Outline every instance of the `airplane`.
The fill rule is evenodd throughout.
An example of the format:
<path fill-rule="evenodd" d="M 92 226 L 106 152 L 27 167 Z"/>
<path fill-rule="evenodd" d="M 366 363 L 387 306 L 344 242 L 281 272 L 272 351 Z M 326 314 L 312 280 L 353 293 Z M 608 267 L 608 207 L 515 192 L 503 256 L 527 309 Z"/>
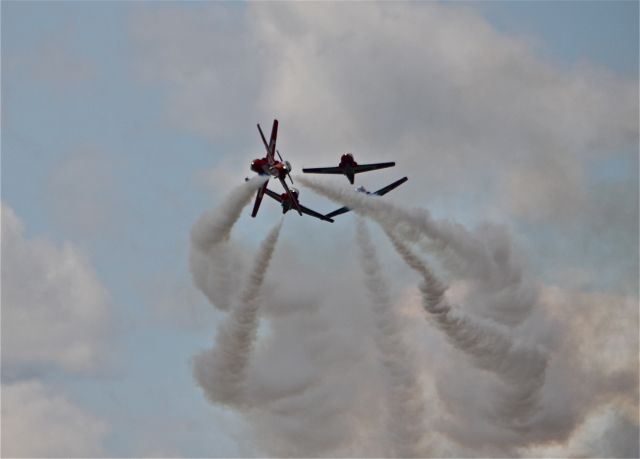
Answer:
<path fill-rule="evenodd" d="M 370 192 L 361 186 L 355 190 L 368 195 L 382 196 L 386 194 L 399 186 L 408 180 L 406 176 L 374 192 Z M 331 218 L 336 216 L 350 211 L 349 207 L 343 207 L 330 212 L 324 216 L 328 218 Z"/>
<path fill-rule="evenodd" d="M 305 214 L 333 223 L 334 220 L 308 208 L 300 204 L 298 200 L 299 192 L 296 188 L 291 188 L 291 192 L 287 193 L 279 194 L 267 188 L 264 192 L 269 196 L 282 204 L 283 214 L 292 209 L 295 203 L 299 204 L 299 209 Z"/>
<path fill-rule="evenodd" d="M 288 195 L 292 196 L 285 180 L 287 176 L 293 185 L 293 181 L 290 175 L 291 167 L 289 162 L 283 160 L 279 152 L 276 148 L 276 142 L 278 127 L 278 120 L 274 119 L 270 140 L 268 144 L 259 124 L 257 126 L 262 140 L 267 152 L 266 156 L 262 158 L 253 160 L 250 165 L 250 169 L 260 175 L 265 176 L 272 176 L 278 178 Z M 268 181 L 266 181 L 257 192 L 252 213 L 252 218 L 257 215 L 261 202 L 267 188 Z M 297 196 L 293 196 L 292 204 L 301 216 L 302 211 L 297 200 Z M 275 154 L 279 156 L 279 161 L 275 159 Z"/>
<path fill-rule="evenodd" d="M 337 167 L 304 168 L 303 169 L 304 173 L 338 174 L 342 174 L 346 176 L 351 184 L 354 185 L 354 175 L 358 173 L 395 166 L 395 162 L 390 162 L 370 164 L 360 165 L 355 161 L 353 155 L 350 153 L 346 153 L 341 156 L 341 160 Z"/>

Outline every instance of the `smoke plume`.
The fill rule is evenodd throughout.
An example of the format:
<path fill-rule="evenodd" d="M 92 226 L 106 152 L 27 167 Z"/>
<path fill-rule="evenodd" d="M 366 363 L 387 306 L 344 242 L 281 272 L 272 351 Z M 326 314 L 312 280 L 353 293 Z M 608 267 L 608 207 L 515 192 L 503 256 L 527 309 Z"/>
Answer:
<path fill-rule="evenodd" d="M 468 355 L 474 365 L 479 368 L 496 374 L 505 384 L 499 398 L 501 402 L 499 408 L 494 414 L 497 422 L 515 431 L 525 432 L 538 408 L 538 394 L 544 382 L 548 356 L 534 347 L 529 347 L 519 343 L 496 325 L 484 320 L 472 318 L 457 311 L 449 304 L 445 295 L 445 288 L 428 266 L 418 257 L 391 231 L 386 232 L 396 250 L 408 265 L 424 277 L 420 287 L 423 297 L 424 308 L 430 315 L 439 329 L 443 331 L 453 346 Z"/>
<path fill-rule="evenodd" d="M 266 177 L 256 176 L 231 190 L 217 209 L 204 213 L 193 227 L 191 233 L 190 269 L 194 283 L 208 298 L 211 303 L 221 310 L 229 310 L 234 292 L 239 288 L 239 278 L 238 274 L 241 270 L 238 261 L 240 257 L 234 256 L 238 250 L 229 243 L 230 234 L 233 227 L 239 218 L 242 210 L 249 204 L 258 188 L 264 184 Z"/>
<path fill-rule="evenodd" d="M 376 330 L 374 337 L 379 353 L 379 359 L 384 370 L 387 411 L 387 421 L 386 426 L 389 437 L 389 443 L 395 457 L 425 457 L 427 454 L 424 443 L 425 426 L 424 422 L 425 412 L 425 404 L 419 379 L 416 363 L 404 340 L 405 331 L 393 307 L 389 294 L 389 284 L 382 274 L 380 265 L 366 225 L 362 218 L 357 218 L 357 236 L 361 263 L 365 276 L 365 284 L 371 300 Z"/>
<path fill-rule="evenodd" d="M 249 424 L 251 434 L 245 456 L 266 454 L 279 457 L 437 456 L 442 457 L 504 456 L 563 456 L 601 451 L 603 456 L 633 449 L 633 440 L 637 438 L 637 412 L 629 408 L 628 400 L 638 401 L 637 390 L 637 354 L 622 352 L 635 334 L 629 332 L 638 321 L 627 309 L 637 309 L 637 303 L 613 296 L 575 295 L 560 287 L 541 289 L 528 272 L 526 261 L 504 228 L 486 224 L 472 231 L 452 222 L 434 220 L 426 210 L 402 208 L 386 200 L 331 188 L 301 177 L 301 182 L 380 224 L 404 262 L 420 275 L 419 296 L 401 295 L 402 318 L 391 301 L 394 283 L 385 280 L 377 251 L 363 222 L 356 223 L 360 260 L 344 256 L 349 243 L 341 241 L 322 257 L 341 259 L 330 271 L 317 258 L 299 257 L 290 244 L 272 261 L 278 269 L 287 269 L 289 282 L 276 282 L 257 298 L 277 236 L 277 226 L 262 245 L 247 285 L 235 261 L 248 257 L 246 251 L 235 257 L 229 238 L 231 228 L 259 184 L 248 190 L 236 190 L 216 212 L 200 219 L 192 233 L 192 269 L 195 281 L 217 307 L 231 311 L 219 329 L 215 346 L 195 357 L 194 376 L 211 402 L 237 408 Z M 270 322 L 260 346 L 253 350 L 258 326 L 258 313 Z M 613 411 L 594 424 L 586 422 L 608 405 Z M 352 273 L 364 269 L 364 290 Z M 402 321 L 414 314 L 420 319 L 425 312 L 428 320 Z M 424 250 L 431 261 L 413 251 L 414 247 Z M 620 442 L 615 433 L 624 433 Z"/>
<path fill-rule="evenodd" d="M 204 214 L 192 229 L 191 236 L 192 243 L 200 250 L 205 252 L 212 246 L 227 240 L 234 225 L 240 216 L 241 211 L 250 202 L 258 188 L 263 185 L 268 178 L 261 176 L 256 176 L 237 186 L 228 194 L 226 198 L 216 210 Z"/>
<path fill-rule="evenodd" d="M 350 188 L 328 186 L 320 182 L 303 176 L 299 178 L 300 182 L 322 195 L 380 223 L 383 227 L 396 232 L 406 240 L 428 242 L 428 248 L 440 258 L 447 269 L 466 282 L 474 301 L 475 312 L 498 322 L 511 326 L 521 323 L 530 313 L 538 298 L 538 287 L 527 274 L 523 257 L 514 247 L 506 231 L 494 225 L 484 224 L 474 234 L 456 222 L 434 220 L 427 210 L 419 208 L 408 209 L 394 204 L 387 200 L 354 192 Z"/>
<path fill-rule="evenodd" d="M 244 401 L 247 369 L 252 348 L 256 337 L 258 326 L 259 293 L 262 285 L 278 238 L 282 223 L 281 220 L 268 234 L 262 243 L 244 291 L 237 305 L 232 309 L 230 314 L 219 328 L 214 347 L 204 351 L 194 358 L 194 376 L 204 390 L 206 395 L 211 402 L 229 405 L 242 405 Z"/>

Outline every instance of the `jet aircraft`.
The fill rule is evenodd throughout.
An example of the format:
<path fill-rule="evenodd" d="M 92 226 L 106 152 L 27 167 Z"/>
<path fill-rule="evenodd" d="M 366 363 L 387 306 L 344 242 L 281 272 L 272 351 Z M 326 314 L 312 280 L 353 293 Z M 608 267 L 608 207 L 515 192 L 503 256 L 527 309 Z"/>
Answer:
<path fill-rule="evenodd" d="M 304 168 L 303 169 L 304 173 L 338 174 L 342 174 L 346 176 L 351 184 L 354 184 L 354 175 L 358 173 L 395 166 L 395 162 L 390 162 L 370 164 L 360 165 L 355 161 L 353 155 L 350 153 L 346 153 L 341 156 L 341 160 L 337 167 Z"/>
<path fill-rule="evenodd" d="M 259 124 L 257 126 L 262 140 L 267 152 L 266 156 L 262 158 L 253 160 L 250 165 L 250 169 L 260 175 L 265 176 L 272 176 L 278 178 L 282 185 L 288 195 L 292 196 L 292 204 L 301 216 L 302 212 L 296 196 L 292 195 L 285 181 L 287 177 L 293 182 L 290 175 L 291 167 L 289 162 L 283 160 L 279 152 L 276 148 L 276 143 L 278 127 L 278 120 L 274 119 L 270 140 L 268 144 Z M 267 188 L 268 180 L 257 192 L 252 213 L 252 218 L 257 215 L 263 196 Z M 275 159 L 276 152 L 280 161 Z"/>
<path fill-rule="evenodd" d="M 299 209 L 304 213 L 322 220 L 334 223 L 332 219 L 304 206 L 300 204 L 298 199 L 299 191 L 293 187 L 289 193 L 278 194 L 267 188 L 264 192 L 269 196 L 282 204 L 283 214 L 294 208 L 294 205 L 297 204 Z"/>
<path fill-rule="evenodd" d="M 402 184 L 408 180 L 406 176 L 374 192 L 370 192 L 362 186 L 356 189 L 356 191 L 364 193 L 368 195 L 372 195 L 381 196 L 388 193 Z M 349 207 L 342 207 L 325 215 L 328 219 L 336 216 L 350 211 Z"/>

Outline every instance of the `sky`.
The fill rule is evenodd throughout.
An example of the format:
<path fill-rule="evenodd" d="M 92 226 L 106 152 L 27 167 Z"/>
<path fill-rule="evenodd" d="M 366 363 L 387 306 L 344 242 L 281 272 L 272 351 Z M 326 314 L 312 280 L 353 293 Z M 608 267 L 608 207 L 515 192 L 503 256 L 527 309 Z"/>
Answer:
<path fill-rule="evenodd" d="M 285 2 L 22 2 L 1 2 L 2 128 L 1 148 L 2 246 L 2 457 L 122 457 L 385 456 L 399 438 L 416 442 L 412 453 L 433 457 L 541 456 L 638 457 L 638 1 L 337 3 Z M 383 198 L 392 207 L 370 212 L 364 226 L 349 212 L 331 224 L 286 213 L 266 198 L 256 219 L 250 218 L 249 162 L 264 154 L 255 124 L 268 131 L 274 118 L 279 118 L 278 150 L 291 162 L 302 204 L 326 214 L 350 197 L 345 178 L 328 176 L 303 185 L 301 168 L 337 165 L 341 154 L 351 151 L 358 162 L 395 161 L 396 167 L 357 176 L 356 184 L 375 190 L 405 175 L 410 181 Z M 490 332 L 533 352 L 504 357 L 532 363 L 509 371 L 456 339 L 455 326 L 421 306 L 421 279 L 429 277 L 410 257 L 412 250 L 429 263 L 448 289 L 446 299 L 487 342 L 500 343 Z M 231 402 L 216 393 L 215 370 L 237 314 L 246 304 L 260 307 L 245 377 L 248 405 Z M 535 404 L 514 423 L 512 383 L 536 370 L 538 351 L 544 363 L 530 395 Z M 228 228 L 231 238 L 203 248 L 196 237 L 221 226 L 243 206 Z M 390 421 L 399 413 L 412 413 L 427 434 Z M 385 236 L 382 225 L 395 228 L 399 242 Z M 425 228 L 405 215 L 429 216 Z M 442 238 L 425 238 L 436 227 Z"/>

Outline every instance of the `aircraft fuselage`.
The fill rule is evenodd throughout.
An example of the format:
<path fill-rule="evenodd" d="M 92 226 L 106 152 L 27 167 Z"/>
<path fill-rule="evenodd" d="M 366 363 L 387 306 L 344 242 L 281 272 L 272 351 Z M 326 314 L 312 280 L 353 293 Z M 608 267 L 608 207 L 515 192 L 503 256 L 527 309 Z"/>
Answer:
<path fill-rule="evenodd" d="M 253 160 L 250 165 L 250 169 L 255 172 L 261 175 L 269 175 L 280 179 L 284 179 L 290 171 L 291 167 L 288 162 L 274 161 L 271 165 L 265 156 L 266 158 L 257 159 Z"/>
<path fill-rule="evenodd" d="M 355 168 L 358 164 L 354 159 L 352 154 L 347 153 L 342 155 L 338 167 L 342 169 L 344 174 L 352 185 L 354 182 Z"/>
<path fill-rule="evenodd" d="M 352 168 L 358 165 L 358 164 L 354 159 L 352 154 L 350 153 L 346 153 L 341 156 L 341 159 L 339 164 L 338 167 L 345 168 L 350 167 L 348 168 Z"/>
<path fill-rule="evenodd" d="M 283 214 L 289 211 L 290 210 L 295 209 L 294 202 L 291 196 L 287 193 L 283 193 L 282 195 L 281 193 L 281 203 L 283 211 Z M 297 201 L 299 192 L 295 189 L 291 190 L 291 194 L 293 194 L 293 196 Z"/>

